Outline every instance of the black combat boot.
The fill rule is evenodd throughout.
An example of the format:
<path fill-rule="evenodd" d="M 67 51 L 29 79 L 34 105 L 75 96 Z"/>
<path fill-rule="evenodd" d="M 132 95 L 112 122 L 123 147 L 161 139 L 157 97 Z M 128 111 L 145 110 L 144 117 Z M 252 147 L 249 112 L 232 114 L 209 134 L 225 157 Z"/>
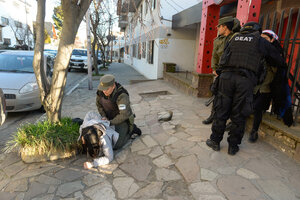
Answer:
<path fill-rule="evenodd" d="M 250 133 L 248 140 L 250 143 L 255 143 L 257 141 L 258 137 L 258 132 L 254 130 L 253 129 Z"/>
<path fill-rule="evenodd" d="M 228 154 L 230 155 L 234 155 L 239 151 L 239 147 L 236 145 L 231 145 L 233 146 L 229 145 L 228 150 Z"/>
<path fill-rule="evenodd" d="M 141 128 L 140 130 L 136 125 L 135 123 L 133 126 L 133 130 L 131 134 L 131 139 L 134 139 L 142 134 Z"/>
<path fill-rule="evenodd" d="M 214 150 L 215 151 L 220 151 L 220 144 L 210 139 L 207 139 L 206 143 L 207 145 L 208 146 Z"/>
<path fill-rule="evenodd" d="M 214 112 L 212 111 L 210 116 L 206 119 L 201 122 L 204 124 L 211 124 L 213 121 Z"/>

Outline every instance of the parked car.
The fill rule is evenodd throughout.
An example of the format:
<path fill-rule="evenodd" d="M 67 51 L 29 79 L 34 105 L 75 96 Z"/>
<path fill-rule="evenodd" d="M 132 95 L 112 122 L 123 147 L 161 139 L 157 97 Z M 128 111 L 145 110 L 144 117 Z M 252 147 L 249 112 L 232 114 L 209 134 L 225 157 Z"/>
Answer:
<path fill-rule="evenodd" d="M 6 104 L 4 96 L 4 94 L 1 88 L 0 89 L 0 126 L 5 122 L 6 116 Z"/>
<path fill-rule="evenodd" d="M 40 100 L 40 95 L 38 86 L 36 80 L 32 65 L 33 61 L 34 51 L 9 51 L 0 53 L 0 88 L 2 88 L 6 101 L 6 112 L 17 112 L 34 110 L 39 109 L 42 107 Z M 44 63 L 46 75 L 50 80 L 51 68 L 47 61 L 49 61 L 49 55 L 45 54 Z"/>
<path fill-rule="evenodd" d="M 102 56 L 100 52 L 98 53 L 98 57 L 97 64 L 99 64 L 97 65 L 102 64 Z"/>
<path fill-rule="evenodd" d="M 72 53 L 69 65 L 68 71 L 71 71 L 73 69 L 78 69 L 82 70 L 87 71 L 87 50 L 85 49 L 74 49 Z"/>

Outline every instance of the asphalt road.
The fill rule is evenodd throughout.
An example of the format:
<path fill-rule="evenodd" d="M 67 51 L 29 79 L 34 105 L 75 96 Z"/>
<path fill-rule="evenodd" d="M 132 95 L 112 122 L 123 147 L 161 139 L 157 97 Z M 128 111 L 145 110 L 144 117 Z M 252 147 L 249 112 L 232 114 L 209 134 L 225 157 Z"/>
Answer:
<path fill-rule="evenodd" d="M 5 145 L 7 141 L 9 141 L 17 130 L 18 127 L 23 124 L 29 123 L 33 123 L 43 114 L 40 110 L 36 110 L 34 111 L 24 112 L 12 113 L 8 113 L 5 123 L 0 127 L 0 151 L 4 150 Z M 72 70 L 74 71 L 69 72 L 67 76 L 67 81 L 66 85 L 65 94 L 69 93 L 74 87 L 81 80 L 86 77 L 87 73 L 78 71 Z"/>

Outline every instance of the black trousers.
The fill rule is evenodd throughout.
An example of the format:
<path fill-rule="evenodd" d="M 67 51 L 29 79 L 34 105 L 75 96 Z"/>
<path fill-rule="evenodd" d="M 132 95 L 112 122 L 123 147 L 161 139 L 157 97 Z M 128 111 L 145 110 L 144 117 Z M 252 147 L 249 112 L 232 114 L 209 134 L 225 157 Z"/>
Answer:
<path fill-rule="evenodd" d="M 261 123 L 263 114 L 269 107 L 271 99 L 271 93 L 262 93 L 258 92 L 258 93 L 254 95 L 254 117 L 253 122 L 252 131 L 258 131 L 259 127 Z"/>
<path fill-rule="evenodd" d="M 219 82 L 218 89 L 217 99 L 215 103 L 215 108 L 216 112 L 214 116 L 214 120 L 212 126 L 212 133 L 210 139 L 218 143 L 223 139 L 224 132 L 226 127 L 226 122 L 230 117 L 232 124 L 227 140 L 230 146 L 235 146 L 241 143 L 244 133 L 246 119 L 253 111 L 253 89 L 254 85 L 252 80 L 248 77 L 242 73 L 238 72 L 223 72 L 220 76 Z"/>

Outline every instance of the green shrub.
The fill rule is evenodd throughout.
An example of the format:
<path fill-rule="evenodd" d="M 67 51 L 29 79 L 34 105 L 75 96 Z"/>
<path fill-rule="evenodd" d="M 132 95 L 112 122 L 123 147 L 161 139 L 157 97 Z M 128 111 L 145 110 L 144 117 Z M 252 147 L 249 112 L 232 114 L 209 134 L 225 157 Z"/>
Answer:
<path fill-rule="evenodd" d="M 104 76 L 104 74 L 102 73 L 99 74 L 93 73 L 92 76 Z"/>
<path fill-rule="evenodd" d="M 48 121 L 39 122 L 35 124 L 27 124 L 20 127 L 15 135 L 13 140 L 9 142 L 9 146 L 12 148 L 19 146 L 23 148 L 29 148 L 40 154 L 50 153 L 52 151 L 61 150 L 63 151 L 76 149 L 79 145 L 77 141 L 79 134 L 79 126 L 77 123 L 73 123 L 71 118 L 62 118 L 59 123 L 51 123 Z"/>

